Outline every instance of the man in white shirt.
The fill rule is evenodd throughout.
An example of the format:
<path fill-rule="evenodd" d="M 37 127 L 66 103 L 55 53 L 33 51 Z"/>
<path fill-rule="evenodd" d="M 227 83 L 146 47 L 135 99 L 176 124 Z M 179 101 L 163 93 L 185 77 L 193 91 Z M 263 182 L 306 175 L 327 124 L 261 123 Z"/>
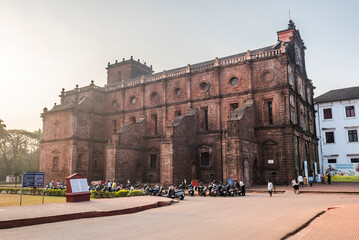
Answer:
<path fill-rule="evenodd" d="M 272 197 L 273 185 L 273 184 L 269 179 L 268 184 L 268 191 L 270 195 L 270 197 Z"/>
<path fill-rule="evenodd" d="M 298 177 L 298 179 L 299 185 L 303 188 L 304 187 L 304 183 L 303 178 L 300 174 Z"/>

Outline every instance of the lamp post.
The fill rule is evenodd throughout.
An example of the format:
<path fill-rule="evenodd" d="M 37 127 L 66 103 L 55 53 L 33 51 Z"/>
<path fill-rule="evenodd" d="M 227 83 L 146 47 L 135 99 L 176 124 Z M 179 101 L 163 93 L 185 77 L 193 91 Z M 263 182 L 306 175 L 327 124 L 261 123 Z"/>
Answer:
<path fill-rule="evenodd" d="M 150 184 L 149 182 L 149 186 L 151 189 L 151 178 L 154 176 L 150 173 L 148 176 L 150 181 L 149 180 Z"/>

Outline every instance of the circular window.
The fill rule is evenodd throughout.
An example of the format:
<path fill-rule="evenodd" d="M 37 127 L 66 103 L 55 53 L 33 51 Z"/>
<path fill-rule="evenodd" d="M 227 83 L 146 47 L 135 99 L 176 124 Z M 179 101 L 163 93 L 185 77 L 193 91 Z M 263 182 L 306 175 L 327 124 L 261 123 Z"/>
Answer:
<path fill-rule="evenodd" d="M 263 72 L 262 75 L 262 80 L 267 82 L 271 82 L 274 78 L 274 74 L 275 75 L 273 71 L 271 70 L 267 70 Z"/>
<path fill-rule="evenodd" d="M 135 104 L 137 100 L 136 97 L 132 97 L 130 101 L 131 101 L 132 104 Z"/>
<path fill-rule="evenodd" d="M 204 82 L 200 84 L 200 90 L 205 92 L 206 91 L 209 89 L 209 84 L 205 82 Z"/>
<path fill-rule="evenodd" d="M 231 78 L 229 82 L 231 84 L 229 85 L 236 86 L 239 84 L 239 81 L 237 77 L 232 77 L 234 78 Z"/>
<path fill-rule="evenodd" d="M 151 100 L 155 101 L 158 100 L 159 96 L 156 92 L 153 92 L 151 95 Z"/>
<path fill-rule="evenodd" d="M 180 88 L 176 88 L 175 91 L 174 91 L 177 96 L 181 95 L 181 89 Z"/>

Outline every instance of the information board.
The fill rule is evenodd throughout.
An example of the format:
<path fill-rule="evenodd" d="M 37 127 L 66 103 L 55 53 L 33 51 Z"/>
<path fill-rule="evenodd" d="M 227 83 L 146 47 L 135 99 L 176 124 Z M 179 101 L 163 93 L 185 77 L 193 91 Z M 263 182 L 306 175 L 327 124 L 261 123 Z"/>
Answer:
<path fill-rule="evenodd" d="M 89 188 L 88 185 L 87 180 L 86 178 L 82 178 L 80 179 L 70 179 L 71 189 L 72 189 L 72 193 L 87 192 L 89 192 Z"/>
<path fill-rule="evenodd" d="M 22 186 L 25 187 L 44 187 L 45 179 L 45 173 L 43 172 L 25 172 L 23 173 L 23 177 Z"/>
<path fill-rule="evenodd" d="M 234 179 L 230 178 L 228 180 L 229 185 L 233 186 L 233 180 Z"/>

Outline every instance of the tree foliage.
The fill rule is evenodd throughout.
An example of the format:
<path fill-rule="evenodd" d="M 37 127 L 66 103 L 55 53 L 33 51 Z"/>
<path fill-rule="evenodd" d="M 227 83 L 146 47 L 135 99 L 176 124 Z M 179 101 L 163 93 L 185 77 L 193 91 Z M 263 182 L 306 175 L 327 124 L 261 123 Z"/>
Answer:
<path fill-rule="evenodd" d="M 17 174 L 21 174 L 22 171 L 38 171 L 40 154 L 39 151 L 39 146 L 42 133 L 40 129 L 34 132 L 28 132 L 30 131 L 16 129 L 12 130 L 7 130 L 5 125 L 0 118 L 0 180 L 3 180 L 5 176 L 10 175 Z"/>

